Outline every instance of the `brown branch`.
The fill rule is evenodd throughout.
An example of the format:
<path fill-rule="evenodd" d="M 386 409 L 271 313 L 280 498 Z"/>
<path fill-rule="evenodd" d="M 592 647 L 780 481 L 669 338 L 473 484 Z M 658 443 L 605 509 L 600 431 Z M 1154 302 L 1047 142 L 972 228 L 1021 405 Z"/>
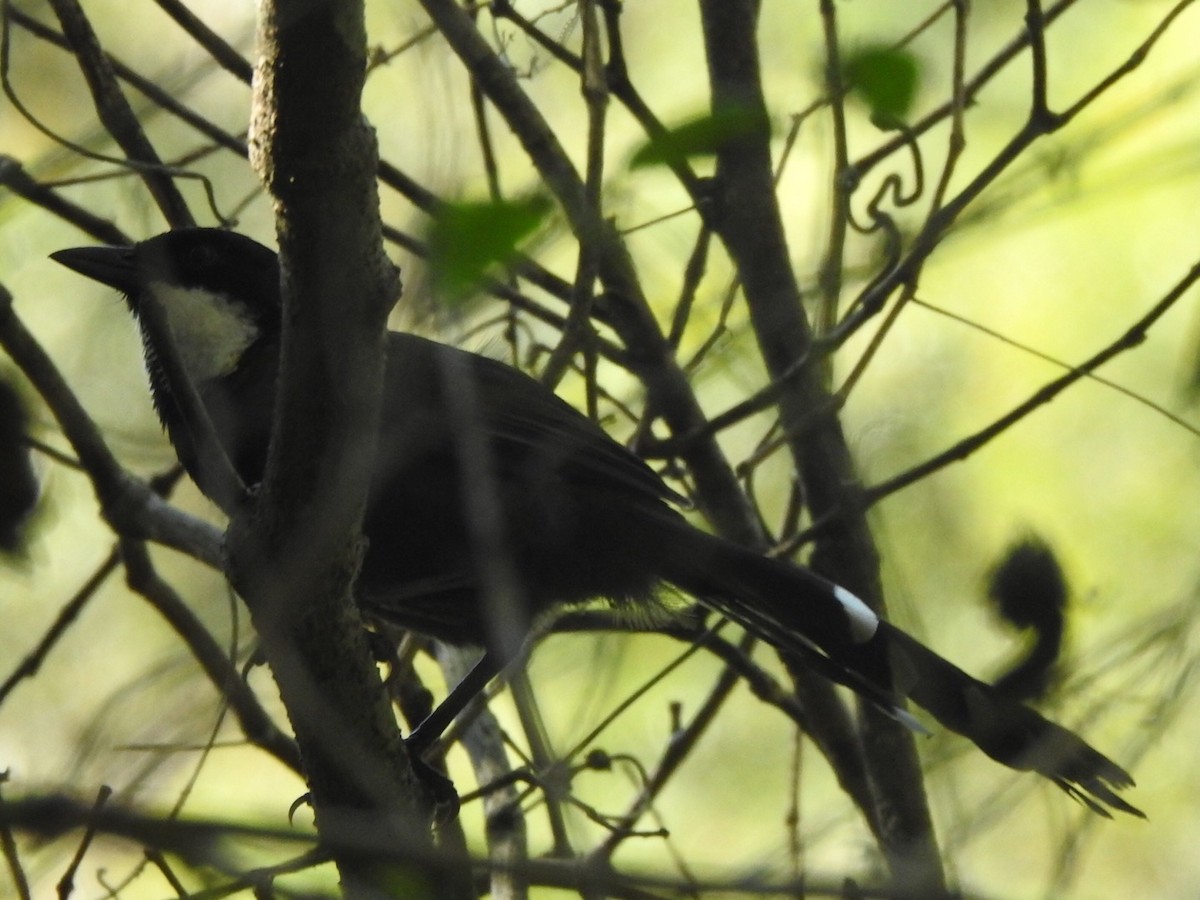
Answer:
<path fill-rule="evenodd" d="M 852 590 L 878 610 L 883 608 L 878 556 L 858 495 L 861 488 L 813 350 L 813 339 L 791 263 L 775 189 L 768 122 L 756 37 L 758 4 L 752 0 L 701 0 L 700 6 L 713 109 L 742 109 L 760 125 L 742 136 L 725 142 L 717 152 L 716 227 L 736 264 L 759 349 L 773 379 L 780 380 L 797 364 L 799 371 L 778 400 L 782 426 L 814 519 L 837 511 L 842 527 L 821 541 L 811 562 L 821 573 Z M 882 847 L 899 888 L 934 893 L 944 890 L 944 879 L 912 734 L 870 706 L 862 708 L 863 742 L 870 777 L 875 787 L 875 810 L 863 810 L 868 821 L 882 825 Z M 821 690 L 801 660 L 786 658 L 790 672 L 810 690 Z"/>
<path fill-rule="evenodd" d="M 457 875 L 467 865 L 472 870 L 512 871 L 520 874 L 531 884 L 580 892 L 586 895 L 644 899 L 660 897 L 662 893 L 694 895 L 745 893 L 750 895 L 846 898 L 848 888 L 842 880 L 773 881 L 752 876 L 733 880 L 671 878 L 652 875 L 627 875 L 580 860 L 527 860 L 511 864 L 494 861 L 468 860 L 413 843 L 390 844 L 382 834 L 366 832 L 358 842 L 324 843 L 306 859 L 312 866 L 328 858 L 327 854 L 361 853 L 365 862 L 422 867 L 427 870 Z M 237 840 L 281 847 L 314 846 L 313 835 L 294 829 L 273 829 L 220 820 L 166 820 L 109 804 L 99 811 L 59 794 L 25 798 L 0 804 L 0 825 L 51 837 L 79 828 L 94 827 L 97 833 L 119 837 L 174 855 L 194 866 L 236 873 L 244 879 L 239 860 L 228 851 L 230 843 Z M 864 900 L 896 900 L 894 888 L 854 883 L 851 894 Z"/>
<path fill-rule="evenodd" d="M 27 876 L 21 863 L 19 850 L 17 846 L 11 825 L 8 821 L 0 821 L 0 849 L 8 866 L 16 896 L 21 900 L 31 900 L 32 896 Z M 4 816 L 5 812 L 4 808 L 3 787 L 10 775 L 6 770 L 0 773 L 0 816 Z"/>
<path fill-rule="evenodd" d="M 184 200 L 146 136 L 136 115 L 123 95 L 112 67 L 82 9 L 75 0 L 51 0 L 51 4 L 73 49 L 92 94 L 96 109 L 105 127 L 122 148 L 131 164 L 136 168 L 167 222 L 176 227 L 194 224 L 194 220 Z"/>
<path fill-rule="evenodd" d="M 82 862 L 84 855 L 94 839 L 96 832 L 94 825 L 88 824 L 75 854 L 57 884 L 59 896 L 66 900 L 74 890 L 74 876 Z M 104 784 L 98 791 L 92 811 L 95 813 L 102 809 L 112 795 L 112 788 Z"/>
<path fill-rule="evenodd" d="M 829 234 L 817 279 L 820 295 L 816 327 L 817 335 L 828 331 L 836 321 L 844 274 L 847 231 L 850 215 L 850 193 L 846 174 L 849 166 L 845 108 L 845 87 L 842 80 L 842 64 L 835 6 L 833 0 L 821 0 L 820 9 L 824 28 L 825 56 L 825 88 L 829 101 L 833 131 L 833 162 L 831 191 L 832 203 L 829 222 Z"/>
<path fill-rule="evenodd" d="M 598 266 L 596 241 L 580 242 L 569 313 L 559 342 L 550 353 L 542 374 L 542 382 L 553 389 L 562 378 L 576 352 L 583 351 L 587 390 L 587 415 L 597 420 L 595 380 L 596 353 L 592 315 L 594 300 L 594 287 Z M 583 0 L 581 7 L 584 35 L 584 66 L 581 73 L 581 89 L 587 109 L 587 140 L 585 182 L 585 192 L 589 208 L 601 211 L 604 174 L 605 127 L 609 95 L 600 50 L 599 18 L 596 14 L 595 0 Z"/>
<path fill-rule="evenodd" d="M 252 165 L 275 202 L 284 301 L 281 363 L 269 453 L 260 492 L 232 515 L 227 536 L 230 578 L 245 598 L 301 748 L 321 841 L 333 847 L 344 890 L 353 896 L 375 896 L 382 873 L 355 846 L 372 840 L 395 846 L 426 847 L 431 810 L 404 751 L 393 712 L 368 649 L 352 589 L 362 551 L 361 521 L 374 461 L 384 363 L 386 317 L 400 291 L 396 271 L 383 253 L 376 179 L 377 145 L 360 107 L 368 57 L 362 3 L 311 4 L 305 0 L 267 0 L 259 6 L 259 44 L 250 143 Z"/>
<path fill-rule="evenodd" d="M 97 215 L 66 198 L 53 189 L 38 182 L 24 170 L 19 160 L 6 156 L 0 156 L 0 184 L 24 200 L 77 227 L 86 233 L 106 243 L 116 245 L 129 243 L 127 237 L 109 219 Z"/>
<path fill-rule="evenodd" d="M 154 0 L 155 4 L 200 45 L 213 60 L 245 84 L 250 84 L 253 69 L 249 62 L 234 48 L 205 24 L 178 0 Z"/>

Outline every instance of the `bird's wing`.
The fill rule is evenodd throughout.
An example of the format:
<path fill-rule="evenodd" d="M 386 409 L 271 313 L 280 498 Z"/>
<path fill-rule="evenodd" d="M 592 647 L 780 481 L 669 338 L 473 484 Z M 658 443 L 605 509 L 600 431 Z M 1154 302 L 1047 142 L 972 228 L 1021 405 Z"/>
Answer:
<path fill-rule="evenodd" d="M 476 392 L 462 408 L 474 407 L 485 430 L 489 448 L 500 466 L 511 460 L 558 467 L 573 478 L 606 488 L 687 506 L 688 500 L 670 489 L 657 473 L 588 418 L 526 374 L 498 361 L 406 334 L 393 334 L 390 353 L 408 358 L 400 366 L 413 390 L 413 383 L 433 379 L 422 387 L 429 397 L 439 397 L 444 391 L 469 389 Z"/>

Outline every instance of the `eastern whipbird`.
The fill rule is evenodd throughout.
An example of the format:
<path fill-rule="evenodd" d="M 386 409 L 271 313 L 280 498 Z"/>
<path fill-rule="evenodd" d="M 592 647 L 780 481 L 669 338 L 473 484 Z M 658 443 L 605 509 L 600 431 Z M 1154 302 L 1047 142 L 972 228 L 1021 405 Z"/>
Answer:
<path fill-rule="evenodd" d="M 469 511 L 480 457 L 484 462 L 506 566 L 513 575 L 522 606 L 503 615 L 521 615 L 526 629 L 541 611 L 603 598 L 622 608 L 654 609 L 662 584 L 673 587 L 906 720 L 901 698 L 907 697 L 1004 765 L 1038 772 L 1102 815 L 1110 809 L 1142 815 L 1115 793 L 1134 784 L 1128 773 L 1072 733 L 977 680 L 876 615 L 852 593 L 796 564 L 760 555 L 691 526 L 676 509 L 678 498 L 647 465 L 530 376 L 496 361 L 408 334 L 390 332 L 376 457 L 363 525 L 367 546 L 357 585 L 358 602 L 371 614 L 451 643 L 494 647 L 487 556 L 478 547 Z M 277 255 L 248 237 L 216 229 L 180 229 L 128 247 L 89 247 L 57 251 L 55 261 L 123 293 L 141 328 L 154 405 L 184 466 L 206 493 L 203 461 L 174 398 L 177 391 L 140 313 L 151 298 L 165 311 L 179 359 L 202 400 L 225 453 L 246 486 L 260 483 L 266 462 L 279 360 L 282 303 Z M 453 413 L 466 390 L 477 414 L 470 422 Z M 466 443 L 484 452 L 464 460 Z"/>

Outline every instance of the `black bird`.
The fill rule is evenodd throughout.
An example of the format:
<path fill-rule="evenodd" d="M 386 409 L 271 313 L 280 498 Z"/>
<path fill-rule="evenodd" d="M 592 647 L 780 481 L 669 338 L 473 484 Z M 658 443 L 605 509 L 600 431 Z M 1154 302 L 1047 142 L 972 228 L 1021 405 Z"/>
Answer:
<path fill-rule="evenodd" d="M 508 569 L 515 577 L 527 619 L 556 606 L 603 598 L 629 608 L 653 608 L 657 587 L 670 584 L 785 652 L 801 654 L 819 671 L 905 718 L 896 701 L 905 695 L 1002 764 L 1040 773 L 1097 812 L 1141 813 L 1114 793 L 1134 783 L 1128 773 L 1073 734 L 973 678 L 875 614 L 853 594 L 798 565 L 762 556 L 692 527 L 671 504 L 678 498 L 649 467 L 534 379 L 499 362 L 408 334 L 388 335 L 384 397 L 376 461 L 363 528 L 369 544 L 358 581 L 359 603 L 376 615 L 446 641 L 496 648 L 485 586 L 488 564 L 473 540 L 466 493 L 475 485 L 460 448 L 469 428 L 482 445 Z M 245 485 L 260 483 L 264 471 L 280 352 L 281 300 L 277 254 L 244 236 L 215 229 L 180 229 L 125 247 L 90 247 L 58 251 L 52 259 L 123 293 L 141 327 L 154 404 L 182 463 L 204 491 L 220 502 L 204 479 L 204 468 L 174 399 L 176 393 L 140 313 L 150 297 L 166 312 L 180 360 L 204 402 L 222 445 Z M 478 417 L 462 422 L 449 391 L 469 391 Z"/>

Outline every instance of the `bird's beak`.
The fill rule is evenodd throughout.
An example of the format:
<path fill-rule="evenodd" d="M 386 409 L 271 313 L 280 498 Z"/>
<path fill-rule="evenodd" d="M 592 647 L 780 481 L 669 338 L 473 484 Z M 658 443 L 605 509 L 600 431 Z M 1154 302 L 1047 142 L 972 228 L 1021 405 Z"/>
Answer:
<path fill-rule="evenodd" d="M 93 246 L 60 250 L 49 255 L 51 259 L 91 279 L 129 294 L 134 293 L 138 289 L 137 271 L 134 247 Z"/>

